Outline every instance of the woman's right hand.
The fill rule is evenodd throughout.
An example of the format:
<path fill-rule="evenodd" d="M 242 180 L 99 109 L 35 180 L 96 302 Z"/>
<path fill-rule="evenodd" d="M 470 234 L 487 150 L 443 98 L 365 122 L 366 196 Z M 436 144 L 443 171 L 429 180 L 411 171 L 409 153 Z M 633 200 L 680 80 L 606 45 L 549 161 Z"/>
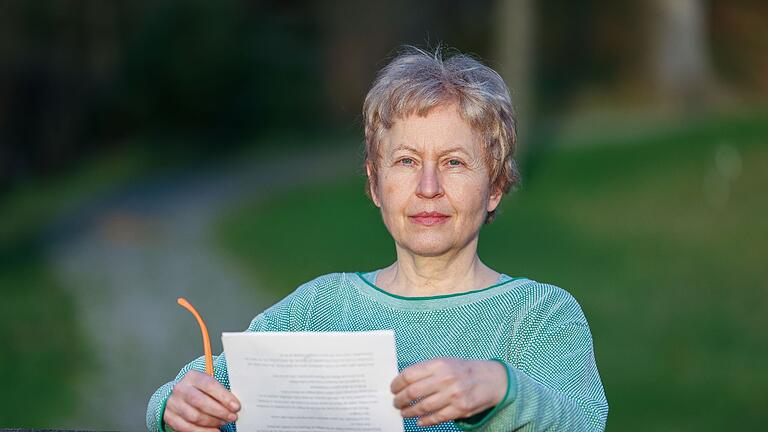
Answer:
<path fill-rule="evenodd" d="M 190 370 L 174 387 L 173 391 L 167 402 L 163 418 L 164 423 L 178 432 L 218 432 L 220 427 L 237 419 L 237 413 L 240 409 L 240 403 L 236 397 L 213 377 L 195 370 Z"/>

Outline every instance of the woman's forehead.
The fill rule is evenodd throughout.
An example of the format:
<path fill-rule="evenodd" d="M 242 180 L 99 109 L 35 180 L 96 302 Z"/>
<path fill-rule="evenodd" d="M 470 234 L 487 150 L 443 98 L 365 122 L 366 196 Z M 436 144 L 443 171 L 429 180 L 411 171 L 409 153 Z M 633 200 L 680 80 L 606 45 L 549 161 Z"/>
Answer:
<path fill-rule="evenodd" d="M 436 152 L 461 151 L 472 154 L 481 151 L 480 145 L 481 141 L 480 136 L 458 113 L 455 107 L 450 106 L 442 108 L 437 108 L 422 116 L 416 114 L 396 120 L 392 127 L 385 130 L 382 139 L 382 150 L 389 152 L 405 150 L 421 152 Z"/>

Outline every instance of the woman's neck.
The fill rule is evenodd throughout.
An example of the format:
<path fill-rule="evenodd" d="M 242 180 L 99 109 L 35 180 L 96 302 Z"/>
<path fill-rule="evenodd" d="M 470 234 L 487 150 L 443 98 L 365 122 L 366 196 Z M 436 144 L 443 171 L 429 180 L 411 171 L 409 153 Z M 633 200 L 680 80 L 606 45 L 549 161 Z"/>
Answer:
<path fill-rule="evenodd" d="M 479 257 L 473 252 L 470 256 L 436 257 L 424 257 L 398 253 L 398 260 L 378 273 L 375 284 L 381 288 L 393 294 L 409 297 L 431 296 L 458 293 L 481 289 L 496 283 L 500 275 L 480 261 Z"/>

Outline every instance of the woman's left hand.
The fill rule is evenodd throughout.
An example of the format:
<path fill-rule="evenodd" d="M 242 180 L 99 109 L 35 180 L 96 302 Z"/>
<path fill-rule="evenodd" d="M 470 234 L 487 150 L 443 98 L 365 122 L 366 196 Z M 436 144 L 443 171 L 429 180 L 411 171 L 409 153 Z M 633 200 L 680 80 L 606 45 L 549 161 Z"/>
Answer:
<path fill-rule="evenodd" d="M 496 361 L 472 360 L 453 358 L 437 358 L 415 364 L 404 369 L 391 383 L 391 392 L 395 394 L 394 405 L 400 410 L 403 417 L 419 417 L 418 426 L 429 426 L 456 419 L 469 417 L 501 403 L 507 388 L 507 375 L 503 365 Z"/>

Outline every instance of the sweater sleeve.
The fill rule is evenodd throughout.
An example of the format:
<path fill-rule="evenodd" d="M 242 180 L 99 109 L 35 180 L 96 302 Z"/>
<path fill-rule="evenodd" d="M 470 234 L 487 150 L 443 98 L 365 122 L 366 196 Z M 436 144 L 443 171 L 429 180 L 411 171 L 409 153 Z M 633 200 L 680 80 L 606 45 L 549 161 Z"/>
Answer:
<path fill-rule="evenodd" d="M 514 366 L 504 361 L 508 374 L 508 391 L 503 401 L 482 418 L 462 419 L 455 422 L 463 430 L 488 432 L 497 431 L 604 431 L 608 411 L 608 407 L 594 358 L 592 339 L 587 322 L 577 302 L 566 292 L 558 289 L 556 301 L 543 301 L 538 311 L 533 311 L 531 322 L 542 324 L 531 326 L 528 346 L 519 363 Z"/>
<path fill-rule="evenodd" d="M 316 290 L 316 279 L 301 286 L 292 293 L 254 318 L 246 331 L 252 332 L 285 331 L 300 331 L 304 329 L 311 310 L 312 300 Z M 174 380 L 163 385 L 154 392 L 149 401 L 146 416 L 147 429 L 151 432 L 165 432 L 165 425 L 163 421 L 165 407 L 174 387 L 190 370 L 205 371 L 205 358 L 201 356 L 183 367 Z M 230 386 L 225 355 L 214 356 L 214 377 L 229 390 Z M 233 422 L 220 427 L 222 431 L 233 432 L 237 431 Z"/>

